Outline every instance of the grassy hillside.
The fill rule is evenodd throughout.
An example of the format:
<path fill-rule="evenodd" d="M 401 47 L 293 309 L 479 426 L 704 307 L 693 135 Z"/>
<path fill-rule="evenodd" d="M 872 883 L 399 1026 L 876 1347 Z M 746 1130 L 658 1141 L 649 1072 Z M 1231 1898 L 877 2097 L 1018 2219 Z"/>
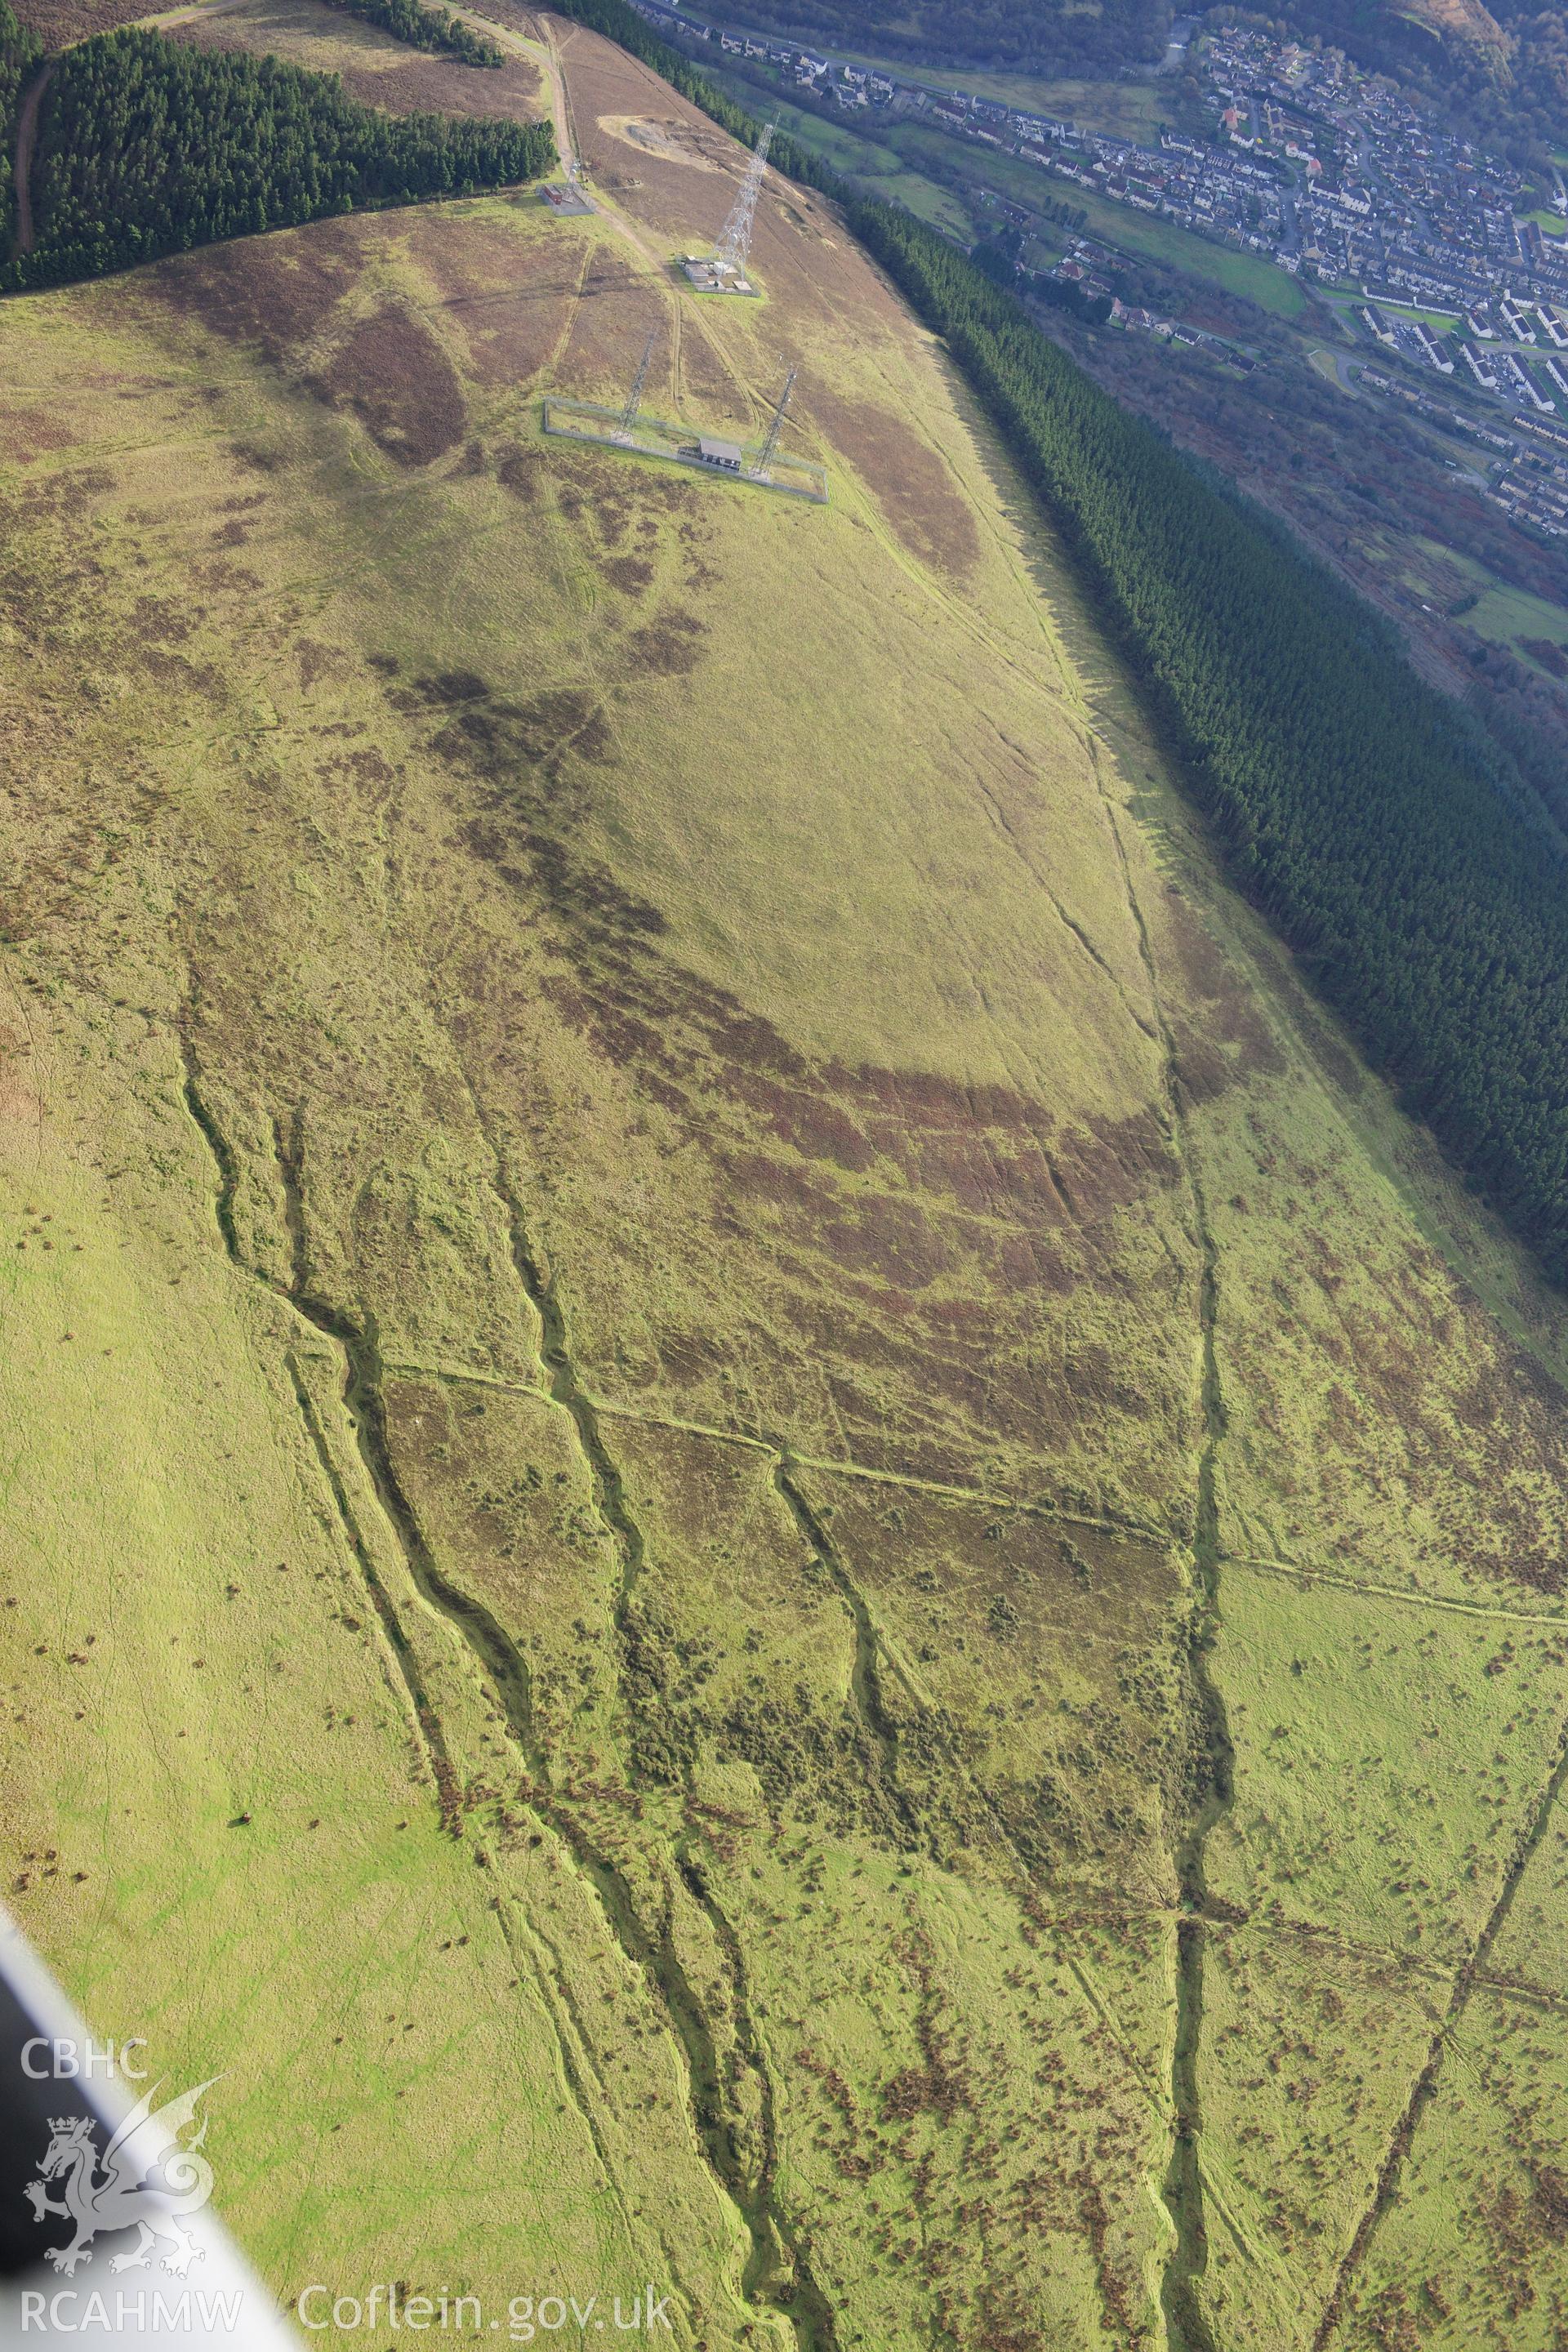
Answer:
<path fill-rule="evenodd" d="M 1066 568 L 949 367 L 816 196 L 771 182 L 755 248 L 763 303 L 696 303 L 668 264 L 723 217 L 738 151 L 647 74 L 586 34 L 554 27 L 572 115 L 603 209 L 563 221 L 528 194 L 319 224 L 4 307 L 4 1124 L 8 1756 L 9 1899 L 102 2032 L 143 2033 L 171 2076 L 222 2073 L 209 2142 L 224 2211 L 276 2287 L 624 2295 L 655 2281 L 693 2346 L 1372 2347 L 1410 2300 L 1426 2346 L 1549 2343 L 1561 2269 L 1550 2066 L 1562 1719 L 1563 1318 L 1355 1061 L 1215 872 Z M 614 399 L 658 324 L 649 409 L 749 435 L 798 360 L 795 446 L 829 467 L 827 509 L 541 435 L 542 392 Z M 367 72 L 379 36 L 289 0 L 296 35 Z"/>

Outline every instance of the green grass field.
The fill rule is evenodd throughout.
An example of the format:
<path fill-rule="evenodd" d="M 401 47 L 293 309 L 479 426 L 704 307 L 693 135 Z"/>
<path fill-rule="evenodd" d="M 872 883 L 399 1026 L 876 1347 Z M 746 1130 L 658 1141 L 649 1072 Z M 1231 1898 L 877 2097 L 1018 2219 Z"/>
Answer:
<path fill-rule="evenodd" d="M 552 26 L 598 213 L 559 221 L 531 191 L 322 224 L 0 308 L 0 619 L 9 761 L 0 1123 L 9 1901 L 100 2032 L 146 2035 L 154 2069 L 182 2084 L 216 2072 L 209 2140 L 222 2211 L 274 2288 L 628 2296 L 652 2280 L 692 2347 L 1156 2352 L 1239 2352 L 1547 2346 L 1562 2293 L 1554 2032 L 1561 1976 L 1565 1318 L 1308 997 L 1287 956 L 1227 888 L 1060 551 L 937 343 L 900 308 L 820 198 L 770 179 L 754 257 L 766 303 L 698 303 L 666 265 L 723 216 L 739 163 L 730 142 L 617 51 Z M 655 326 L 649 411 L 748 439 L 798 362 L 788 445 L 828 468 L 828 508 L 541 434 L 542 394 L 621 395 Z M 289 0 L 289 36 L 360 71 L 374 37 Z"/>
<path fill-rule="evenodd" d="M 1373 306 L 1379 313 L 1386 311 L 1396 318 L 1422 321 L 1439 332 L 1453 332 L 1458 330 L 1461 322 L 1458 314 L 1432 310 L 1380 298 Z M 1365 298 L 1352 292 L 1348 294 L 1331 293 L 1327 298 L 1342 312 L 1355 313 L 1365 305 Z"/>
<path fill-rule="evenodd" d="M 1484 635 L 1518 640 L 1527 635 L 1542 636 L 1561 644 L 1568 644 L 1568 612 L 1520 590 L 1500 585 L 1489 589 L 1469 618 Z"/>
<path fill-rule="evenodd" d="M 1135 256 L 1164 264 L 1253 302 L 1281 318 L 1294 320 L 1305 312 L 1309 299 L 1294 277 L 1255 255 L 1232 251 L 1170 223 L 1160 221 L 1069 184 L 1061 191 L 1068 201 L 1077 204 L 1080 198 L 1092 232 Z"/>
<path fill-rule="evenodd" d="M 1498 582 L 1473 562 L 1466 562 L 1462 566 L 1479 589 L 1479 603 L 1464 616 L 1466 625 L 1491 641 L 1522 652 L 1529 640 L 1541 640 L 1568 647 L 1568 610 L 1504 583 Z"/>

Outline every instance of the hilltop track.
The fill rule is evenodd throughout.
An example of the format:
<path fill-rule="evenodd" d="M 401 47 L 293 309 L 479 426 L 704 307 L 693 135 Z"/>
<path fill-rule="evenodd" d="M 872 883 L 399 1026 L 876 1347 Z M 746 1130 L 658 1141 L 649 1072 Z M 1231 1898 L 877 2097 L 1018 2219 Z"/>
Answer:
<path fill-rule="evenodd" d="M 54 70 L 52 59 L 44 63 L 25 93 L 19 112 L 13 163 L 16 213 L 16 225 L 13 249 L 15 256 L 32 252 L 35 239 L 31 201 L 31 172 L 40 106 Z"/>

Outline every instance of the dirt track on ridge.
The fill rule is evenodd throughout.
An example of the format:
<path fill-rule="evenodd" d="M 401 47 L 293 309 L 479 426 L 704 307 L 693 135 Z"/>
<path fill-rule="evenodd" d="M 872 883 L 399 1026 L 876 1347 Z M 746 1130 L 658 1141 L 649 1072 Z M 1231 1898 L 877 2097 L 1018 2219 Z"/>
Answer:
<path fill-rule="evenodd" d="M 45 63 L 25 95 L 19 115 L 14 162 L 14 180 L 16 211 L 15 250 L 19 255 L 33 250 L 34 236 L 30 194 L 30 174 L 38 116 L 42 99 L 53 73 L 53 60 Z"/>

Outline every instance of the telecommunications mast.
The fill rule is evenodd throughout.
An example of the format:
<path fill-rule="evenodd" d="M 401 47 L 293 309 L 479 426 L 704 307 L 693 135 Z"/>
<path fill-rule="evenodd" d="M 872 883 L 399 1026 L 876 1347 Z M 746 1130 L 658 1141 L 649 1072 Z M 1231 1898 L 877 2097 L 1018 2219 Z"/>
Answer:
<path fill-rule="evenodd" d="M 705 254 L 685 256 L 681 264 L 691 283 L 705 291 L 753 296 L 756 290 L 745 274 L 759 194 L 766 169 L 766 161 L 775 125 L 770 121 L 763 129 L 715 246 Z"/>
<path fill-rule="evenodd" d="M 759 457 L 751 470 L 751 478 L 760 482 L 767 482 L 771 478 L 769 469 L 778 443 L 786 409 L 798 372 L 797 366 L 791 366 L 774 412 Z"/>
<path fill-rule="evenodd" d="M 771 121 L 763 129 L 711 257 L 714 263 L 743 276 L 750 248 L 757 202 L 766 169 L 766 160 L 775 125 Z"/>
<path fill-rule="evenodd" d="M 657 324 L 649 332 L 642 357 L 630 393 L 621 417 L 619 429 L 613 436 L 617 442 L 630 446 L 658 330 Z"/>

